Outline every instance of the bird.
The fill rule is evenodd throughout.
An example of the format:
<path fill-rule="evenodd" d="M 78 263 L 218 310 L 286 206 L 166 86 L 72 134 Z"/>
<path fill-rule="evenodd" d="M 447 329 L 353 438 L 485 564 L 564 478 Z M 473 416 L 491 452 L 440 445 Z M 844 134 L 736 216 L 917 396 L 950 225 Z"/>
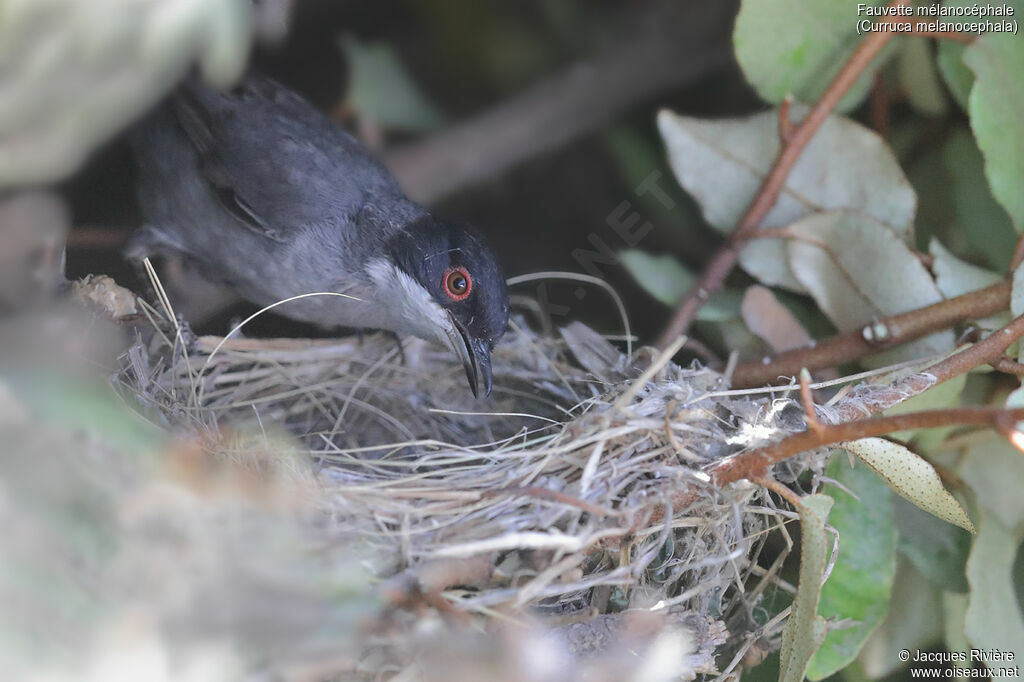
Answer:
<path fill-rule="evenodd" d="M 281 305 L 276 311 L 287 317 L 327 328 L 374 329 L 415 336 L 449 347 L 462 363 L 474 397 L 492 390 L 491 350 L 505 332 L 510 314 L 506 282 L 495 255 L 479 233 L 466 224 L 441 217 L 407 197 L 387 169 L 361 143 L 298 94 L 267 76 L 251 72 L 233 89 L 218 91 L 187 79 L 164 104 L 147 116 L 129 137 L 137 166 L 137 197 L 144 222 L 129 240 L 125 254 L 135 261 L 147 256 L 176 256 L 192 262 L 204 276 L 228 286 L 247 301 L 263 306 L 311 292 L 330 292 L 352 297 L 310 296 Z"/>

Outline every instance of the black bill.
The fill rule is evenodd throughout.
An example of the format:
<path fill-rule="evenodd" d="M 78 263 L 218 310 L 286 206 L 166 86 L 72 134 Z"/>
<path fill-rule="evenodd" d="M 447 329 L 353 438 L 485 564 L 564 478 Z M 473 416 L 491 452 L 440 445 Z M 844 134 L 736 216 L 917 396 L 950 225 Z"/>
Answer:
<path fill-rule="evenodd" d="M 482 383 L 485 396 L 490 394 L 492 387 L 492 370 L 490 356 L 490 350 L 486 342 L 472 338 L 457 320 L 452 316 L 452 331 L 449 332 L 450 342 L 463 365 L 472 391 L 475 398 L 479 398 L 479 388 Z"/>

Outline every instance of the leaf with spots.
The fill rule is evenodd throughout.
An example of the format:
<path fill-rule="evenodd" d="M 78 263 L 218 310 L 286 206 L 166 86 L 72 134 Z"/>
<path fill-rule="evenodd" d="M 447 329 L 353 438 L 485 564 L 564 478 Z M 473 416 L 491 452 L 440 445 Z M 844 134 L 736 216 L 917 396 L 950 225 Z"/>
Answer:
<path fill-rule="evenodd" d="M 942 519 L 959 526 L 973 533 L 975 529 L 962 506 L 943 486 L 938 474 L 932 465 L 902 445 L 880 438 L 865 438 L 844 443 L 843 447 L 862 461 L 883 478 L 894 491 L 922 509 Z"/>

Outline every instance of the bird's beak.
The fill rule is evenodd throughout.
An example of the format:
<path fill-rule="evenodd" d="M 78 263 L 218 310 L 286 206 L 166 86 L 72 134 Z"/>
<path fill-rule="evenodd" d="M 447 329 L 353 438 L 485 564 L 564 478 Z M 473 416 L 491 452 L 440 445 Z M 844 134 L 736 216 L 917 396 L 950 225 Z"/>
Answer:
<path fill-rule="evenodd" d="M 449 341 L 462 363 L 475 399 L 479 397 L 479 385 L 482 383 L 486 395 L 490 394 L 492 387 L 492 370 L 490 358 L 490 351 L 485 341 L 472 338 L 459 322 L 455 318 L 451 317 L 452 326 L 448 331 Z"/>

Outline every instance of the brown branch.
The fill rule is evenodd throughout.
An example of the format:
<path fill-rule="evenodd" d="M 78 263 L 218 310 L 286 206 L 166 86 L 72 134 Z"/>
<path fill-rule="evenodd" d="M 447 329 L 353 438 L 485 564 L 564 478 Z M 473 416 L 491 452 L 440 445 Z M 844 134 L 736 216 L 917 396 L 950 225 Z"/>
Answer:
<path fill-rule="evenodd" d="M 933 428 L 954 424 L 999 428 L 1009 418 L 1014 422 L 1024 420 L 1024 408 L 1008 410 L 996 408 L 965 407 L 918 412 L 899 415 L 884 416 L 825 426 L 819 431 L 804 431 L 790 436 L 776 443 L 747 452 L 719 461 L 708 472 L 718 486 L 744 479 L 756 480 L 764 477 L 769 467 L 792 456 L 826 446 L 868 437 L 882 436 L 897 431 L 925 428 Z"/>
<path fill-rule="evenodd" d="M 797 374 L 803 367 L 813 371 L 848 363 L 970 320 L 994 314 L 1009 308 L 1012 283 L 1008 278 L 988 287 L 909 312 L 882 318 L 856 330 L 835 336 L 810 346 L 791 350 L 756 360 L 739 363 L 734 371 L 732 385 L 736 387 L 752 387 L 778 381 L 780 377 L 789 377 Z M 867 337 L 864 330 L 868 329 L 886 329 L 884 342 L 874 330 Z"/>
<path fill-rule="evenodd" d="M 895 34 L 887 32 L 873 32 L 861 42 L 838 74 L 817 102 L 813 105 L 787 142 L 782 144 L 778 156 L 755 197 L 724 247 L 714 256 L 695 285 L 680 304 L 655 345 L 663 350 L 687 330 L 708 297 L 720 289 L 737 262 L 740 250 L 776 202 L 787 178 L 808 143 L 850 87 Z M 908 4 L 910 0 L 894 0 L 889 6 L 900 6 Z"/>
<path fill-rule="evenodd" d="M 1000 372 L 1012 375 L 1020 378 L 1024 377 L 1024 364 L 1010 358 L 1004 355 L 1004 356 L 991 363 L 990 363 L 993 368 Z"/>
<path fill-rule="evenodd" d="M 464 123 L 457 124 L 426 139 L 386 152 L 383 158 L 411 198 L 430 203 L 472 185 L 489 180 L 523 162 L 595 131 L 647 98 L 696 82 L 730 63 L 732 58 L 729 37 L 730 18 L 736 10 L 733 2 L 682 4 L 671 1 L 650 3 L 651 9 L 639 18 L 636 26 L 623 26 L 606 49 L 551 76 Z"/>
<path fill-rule="evenodd" d="M 1009 268 L 1011 275 L 1024 260 L 1024 233 L 1018 239 L 1012 256 Z"/>
<path fill-rule="evenodd" d="M 979 366 L 992 363 L 1002 356 L 1007 348 L 1024 334 L 1024 315 L 1022 315 L 976 344 L 950 356 L 925 370 L 925 372 L 936 377 L 936 383 L 941 383 L 967 372 Z"/>

